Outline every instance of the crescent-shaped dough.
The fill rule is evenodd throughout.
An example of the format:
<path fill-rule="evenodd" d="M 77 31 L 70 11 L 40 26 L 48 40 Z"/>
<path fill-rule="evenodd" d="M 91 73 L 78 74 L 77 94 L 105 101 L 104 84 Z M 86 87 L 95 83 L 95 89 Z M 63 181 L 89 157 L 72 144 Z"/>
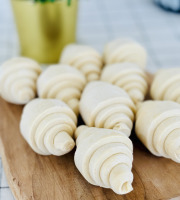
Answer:
<path fill-rule="evenodd" d="M 139 67 L 144 68 L 145 68 L 147 60 L 147 54 L 144 48 L 139 44 L 131 39 L 123 38 L 125 39 L 117 39 L 110 42 L 105 46 L 104 53 L 104 62 L 107 64 L 119 63 L 126 62 L 134 63 L 138 65 Z"/>
<path fill-rule="evenodd" d="M 153 154 L 157 156 L 161 156 L 172 159 L 176 162 L 180 163 L 180 105 L 174 102 L 170 101 L 147 101 L 142 103 L 139 103 L 138 108 L 136 115 L 136 119 L 135 130 L 138 137 L 142 142 Z"/>
<path fill-rule="evenodd" d="M 75 144 L 72 138 L 74 132 L 76 128 L 77 118 L 73 111 L 63 102 L 59 100 L 53 99 L 35 99 L 30 102 L 24 107 L 21 119 L 20 125 L 20 129 L 22 134 L 25 139 L 36 153 L 43 155 L 49 155 L 51 154 L 59 156 L 67 153 L 72 150 Z"/>
<path fill-rule="evenodd" d="M 127 93 L 122 89 L 109 83 L 101 81 L 95 81 L 88 83 L 83 92 L 81 97 L 80 104 L 80 112 L 83 119 L 87 126 L 94 126 L 100 128 L 114 129 L 124 131 L 129 137 L 133 125 L 135 106 L 133 102 Z"/>
<path fill-rule="evenodd" d="M 11 103 L 18 104 L 25 104 L 35 97 L 36 95 L 36 81 L 38 77 L 41 72 L 41 68 L 38 63 L 31 59 L 23 57 L 15 57 L 5 62 L 0 68 L 0 93 L 2 98 Z"/>
<path fill-rule="evenodd" d="M 133 156 L 132 154 L 133 148 L 131 140 L 122 132 L 114 130 L 98 128 L 84 126 L 80 126 L 76 131 L 75 136 L 77 139 L 76 141 L 77 147 L 74 158 L 76 166 L 85 179 L 91 184 L 107 188 L 111 188 L 115 193 L 120 194 L 124 194 L 128 193 L 134 189 L 132 187 L 133 175 L 131 171 L 132 167 Z"/>
<path fill-rule="evenodd" d="M 81 72 L 74 68 L 70 66 L 62 64 L 58 64 L 60 65 L 53 65 L 47 68 L 39 77 L 37 82 L 37 86 L 38 96 L 41 98 L 46 98 L 59 99 L 63 101 L 67 104 L 68 104 L 71 109 L 78 115 L 79 111 L 79 100 L 83 89 L 86 83 L 86 80 L 84 76 Z"/>
<path fill-rule="evenodd" d="M 102 59 L 101 55 L 94 49 L 91 47 L 84 45 L 74 44 L 70 44 L 65 47 L 63 51 L 60 59 L 60 63 L 67 64 L 68 64 L 78 69 L 82 72 L 83 72 L 86 77 L 88 82 L 90 81 L 97 80 L 98 80 L 100 75 L 102 66 L 103 66 Z"/>
<path fill-rule="evenodd" d="M 169 68 L 165 69 L 160 69 L 155 75 L 151 86 L 150 93 L 152 98 L 156 100 L 168 100 L 175 101 L 179 103 L 180 103 L 180 68 Z"/>
<path fill-rule="evenodd" d="M 126 91 L 134 102 L 135 103 L 140 102 L 138 101 L 143 101 L 148 89 L 147 79 L 145 71 L 136 65 L 137 64 L 130 63 L 124 62 L 126 63 L 118 63 L 106 65 L 106 66 L 103 70 L 101 76 L 101 80 L 109 82 L 120 87 Z"/>

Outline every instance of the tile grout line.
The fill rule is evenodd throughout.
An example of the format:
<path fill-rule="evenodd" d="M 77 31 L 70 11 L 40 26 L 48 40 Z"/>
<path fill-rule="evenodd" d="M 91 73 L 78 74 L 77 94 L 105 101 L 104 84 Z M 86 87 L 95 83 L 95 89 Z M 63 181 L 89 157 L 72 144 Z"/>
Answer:
<path fill-rule="evenodd" d="M 105 5 L 103 0 L 100 2 L 101 1 L 96 1 L 96 5 L 99 11 L 100 11 L 100 15 L 104 26 L 107 32 L 108 40 L 109 40 L 111 39 L 113 34 L 112 35 L 113 31 L 112 26 L 111 26 L 109 18 L 107 13 L 107 9 Z M 104 12 L 101 12 L 101 10 L 104 10 Z M 106 11 L 106 15 L 105 13 Z"/>
<path fill-rule="evenodd" d="M 129 2 L 130 1 L 126 1 L 127 5 L 132 8 L 130 9 L 135 12 L 131 12 L 131 16 L 132 14 L 133 19 L 137 19 L 135 20 L 134 21 L 138 29 L 141 30 L 140 33 L 144 41 L 148 41 L 150 43 L 148 44 L 151 44 L 148 36 L 146 33 L 146 29 L 140 21 L 139 13 L 134 11 L 134 10 Z M 150 52 L 152 57 L 153 57 L 153 61 L 154 61 L 156 65 L 161 67 L 162 66 L 160 62 L 157 58 L 153 49 L 151 46 L 151 45 L 148 45 L 149 49 Z"/>

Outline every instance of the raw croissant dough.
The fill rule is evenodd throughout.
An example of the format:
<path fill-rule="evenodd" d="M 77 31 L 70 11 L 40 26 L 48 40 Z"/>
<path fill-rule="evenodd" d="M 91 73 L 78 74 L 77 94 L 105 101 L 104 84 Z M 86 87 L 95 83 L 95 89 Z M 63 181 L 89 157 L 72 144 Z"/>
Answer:
<path fill-rule="evenodd" d="M 75 136 L 78 137 L 76 141 L 77 147 L 74 158 L 76 166 L 85 179 L 91 184 L 107 188 L 111 188 L 115 192 L 118 194 L 124 194 L 128 193 L 133 190 L 132 185 L 131 186 L 133 179 L 133 175 L 131 171 L 132 167 L 133 156 L 132 154 L 133 148 L 131 140 L 122 132 L 108 129 L 95 128 L 93 127 L 80 126 L 76 131 Z"/>
<path fill-rule="evenodd" d="M 152 98 L 156 100 L 171 100 L 180 103 L 180 68 L 171 68 L 167 69 L 162 69 L 158 71 L 155 75 L 154 79 L 152 83 L 150 93 Z"/>
<path fill-rule="evenodd" d="M 81 94 L 82 91 L 86 83 L 86 80 L 84 76 L 81 72 L 74 68 L 67 65 L 61 64 L 57 65 L 53 65 L 46 69 L 39 77 L 37 82 L 37 86 L 38 94 L 40 98 L 52 98 L 59 99 L 63 101 L 69 105 L 76 114 L 80 113 L 79 112 L 79 101 Z"/>
<path fill-rule="evenodd" d="M 176 162 L 180 163 L 180 105 L 174 102 L 168 101 L 148 101 L 139 104 L 136 117 L 136 121 L 135 130 L 138 137 L 142 142 L 153 154 L 157 156 L 161 156 L 172 159 Z"/>
<path fill-rule="evenodd" d="M 145 50 L 141 45 L 134 41 L 130 39 L 117 39 L 109 43 L 105 46 L 104 53 L 104 60 L 106 64 L 120 63 L 125 62 L 129 62 L 137 64 L 139 67 L 144 68 L 145 68 L 147 60 L 147 55 Z"/>
<path fill-rule="evenodd" d="M 60 63 L 72 65 L 73 66 L 80 70 L 82 72 L 83 72 L 87 79 L 87 81 L 89 81 L 98 80 L 101 72 L 102 64 L 103 66 L 102 59 L 102 58 L 98 52 L 94 49 L 90 47 L 85 45 L 71 44 L 65 47 L 63 51 L 60 59 Z"/>
<path fill-rule="evenodd" d="M 109 82 L 122 88 L 129 94 L 132 100 L 136 103 L 143 100 L 146 94 L 148 89 L 147 78 L 145 73 L 143 69 L 139 68 L 136 64 L 130 63 L 125 63 L 127 62 L 123 63 L 119 63 L 107 65 L 103 70 L 101 76 L 101 80 Z"/>
<path fill-rule="evenodd" d="M 35 99 L 30 102 L 24 107 L 23 113 L 21 118 L 20 127 L 21 132 L 25 139 L 29 144 L 35 152 L 44 155 L 48 155 L 52 154 L 57 156 L 65 154 L 72 150 L 75 144 L 72 138 L 74 132 L 76 128 L 77 118 L 73 111 L 63 102 L 59 100 L 53 99 Z"/>
<path fill-rule="evenodd" d="M 25 104 L 35 97 L 36 95 L 36 81 L 38 77 L 41 72 L 41 68 L 37 62 L 28 58 L 22 57 L 17 57 L 9 60 L 3 64 L 0 68 L 0 93 L 2 97 L 3 98 L 7 101 L 11 103 L 18 104 Z"/>
<path fill-rule="evenodd" d="M 109 83 L 104 82 L 100 81 L 94 81 L 92 82 L 87 84 L 82 94 L 80 102 L 80 112 L 83 119 L 87 126 L 94 126 L 99 128 L 103 128 L 120 130 L 124 132 L 129 136 L 130 135 L 133 124 L 135 108 L 134 104 L 126 92 L 122 89 Z"/>

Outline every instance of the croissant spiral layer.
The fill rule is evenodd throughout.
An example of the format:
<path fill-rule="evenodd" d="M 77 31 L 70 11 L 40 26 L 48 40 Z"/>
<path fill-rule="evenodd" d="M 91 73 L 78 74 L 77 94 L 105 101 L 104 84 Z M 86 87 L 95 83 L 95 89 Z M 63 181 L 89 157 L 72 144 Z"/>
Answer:
<path fill-rule="evenodd" d="M 170 68 L 168 69 L 162 69 L 158 71 L 155 75 L 154 79 L 152 83 L 150 93 L 151 93 L 151 97 L 156 100 L 168 100 L 175 101 L 179 103 L 180 103 L 180 68 Z"/>
<path fill-rule="evenodd" d="M 136 103 L 145 99 L 144 98 L 146 94 L 148 89 L 147 78 L 145 73 L 144 70 L 137 66 L 136 64 L 130 63 L 124 62 L 126 63 L 119 63 L 107 65 L 103 70 L 101 76 L 101 80 L 109 82 L 122 88 L 126 91 L 134 102 L 135 103 Z"/>
<path fill-rule="evenodd" d="M 81 96 L 82 91 L 86 83 L 86 80 L 84 76 L 81 72 L 74 68 L 67 65 L 61 64 L 57 65 L 53 65 L 49 67 L 42 73 L 38 79 L 37 84 L 37 88 L 39 97 L 42 98 L 50 98 L 59 99 L 63 101 L 69 105 L 76 114 L 80 113 L 79 112 L 79 100 Z"/>
<path fill-rule="evenodd" d="M 35 97 L 36 95 L 36 81 L 38 77 L 41 72 L 41 68 L 38 63 L 31 59 L 22 57 L 17 57 L 11 59 L 3 64 L 0 68 L 0 93 L 2 98 L 11 103 L 18 104 L 25 104 Z"/>
<path fill-rule="evenodd" d="M 81 71 L 85 75 L 88 82 L 90 82 L 88 81 L 98 80 L 100 75 L 102 66 L 103 66 L 102 59 L 99 53 L 94 49 L 90 47 L 85 45 L 71 44 L 65 47 L 63 51 L 60 59 L 60 63 L 67 64 L 68 64 L 76 68 Z"/>
<path fill-rule="evenodd" d="M 22 134 L 25 139 L 29 144 L 33 150 L 39 154 L 45 155 L 49 155 L 51 154 L 60 156 L 67 153 L 72 150 L 75 144 L 72 138 L 74 132 L 76 128 L 77 118 L 73 111 L 63 102 L 59 100 L 53 99 L 34 99 L 25 106 L 23 112 L 21 119 L 20 125 L 20 129 Z"/>
<path fill-rule="evenodd" d="M 75 164 L 78 169 L 85 179 L 91 184 L 107 188 L 111 188 L 115 192 L 118 194 L 125 194 L 133 190 L 132 186 L 133 176 L 131 170 L 133 157 L 132 152 L 133 148 L 132 143 L 128 137 L 122 132 L 108 129 L 95 128 L 93 127 L 80 126 L 77 130 L 75 135 L 77 138 L 76 142 L 77 146 L 74 159 L 75 160 Z"/>
<path fill-rule="evenodd" d="M 99 128 L 103 128 L 120 130 L 126 133 L 128 137 L 130 135 L 133 124 L 135 108 L 134 104 L 126 92 L 122 89 L 109 83 L 104 82 L 100 81 L 94 81 L 90 83 L 88 83 L 83 92 L 80 102 L 80 112 L 83 119 L 87 126 L 94 126 Z"/>
<path fill-rule="evenodd" d="M 153 154 L 157 156 L 161 156 L 172 159 L 176 162 L 180 163 L 180 105 L 174 102 L 168 101 L 146 101 L 146 102 L 139 104 L 136 117 L 136 123 L 135 127 L 136 133 L 139 138 L 142 142 Z"/>
<path fill-rule="evenodd" d="M 120 63 L 124 62 L 128 62 L 137 64 L 139 67 L 144 68 L 145 68 L 147 60 L 147 54 L 145 50 L 141 45 L 134 41 L 133 40 L 124 38 L 125 39 L 117 39 L 113 41 L 108 43 L 105 47 L 104 54 L 104 60 L 106 64 Z"/>

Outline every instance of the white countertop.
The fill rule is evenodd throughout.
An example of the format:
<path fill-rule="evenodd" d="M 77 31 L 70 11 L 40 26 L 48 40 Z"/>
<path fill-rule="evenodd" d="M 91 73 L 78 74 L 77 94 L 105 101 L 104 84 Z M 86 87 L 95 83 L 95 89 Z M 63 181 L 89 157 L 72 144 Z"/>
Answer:
<path fill-rule="evenodd" d="M 129 37 L 133 38 L 145 46 L 149 55 L 148 64 L 148 71 L 154 72 L 158 69 L 164 67 L 180 67 L 180 14 L 173 13 L 165 11 L 158 7 L 150 0 L 84 0 L 80 0 L 79 11 L 79 15 L 77 35 L 77 41 L 80 43 L 91 45 L 101 51 L 106 42 L 119 37 Z M 9 58 L 18 55 L 19 53 L 18 41 L 12 14 L 11 11 L 10 1 L 6 0 L 1 2 L 0 11 L 0 63 Z M 0 160 L 0 200 L 12 200 L 14 199 L 8 186 L 3 169 L 1 159 Z"/>

